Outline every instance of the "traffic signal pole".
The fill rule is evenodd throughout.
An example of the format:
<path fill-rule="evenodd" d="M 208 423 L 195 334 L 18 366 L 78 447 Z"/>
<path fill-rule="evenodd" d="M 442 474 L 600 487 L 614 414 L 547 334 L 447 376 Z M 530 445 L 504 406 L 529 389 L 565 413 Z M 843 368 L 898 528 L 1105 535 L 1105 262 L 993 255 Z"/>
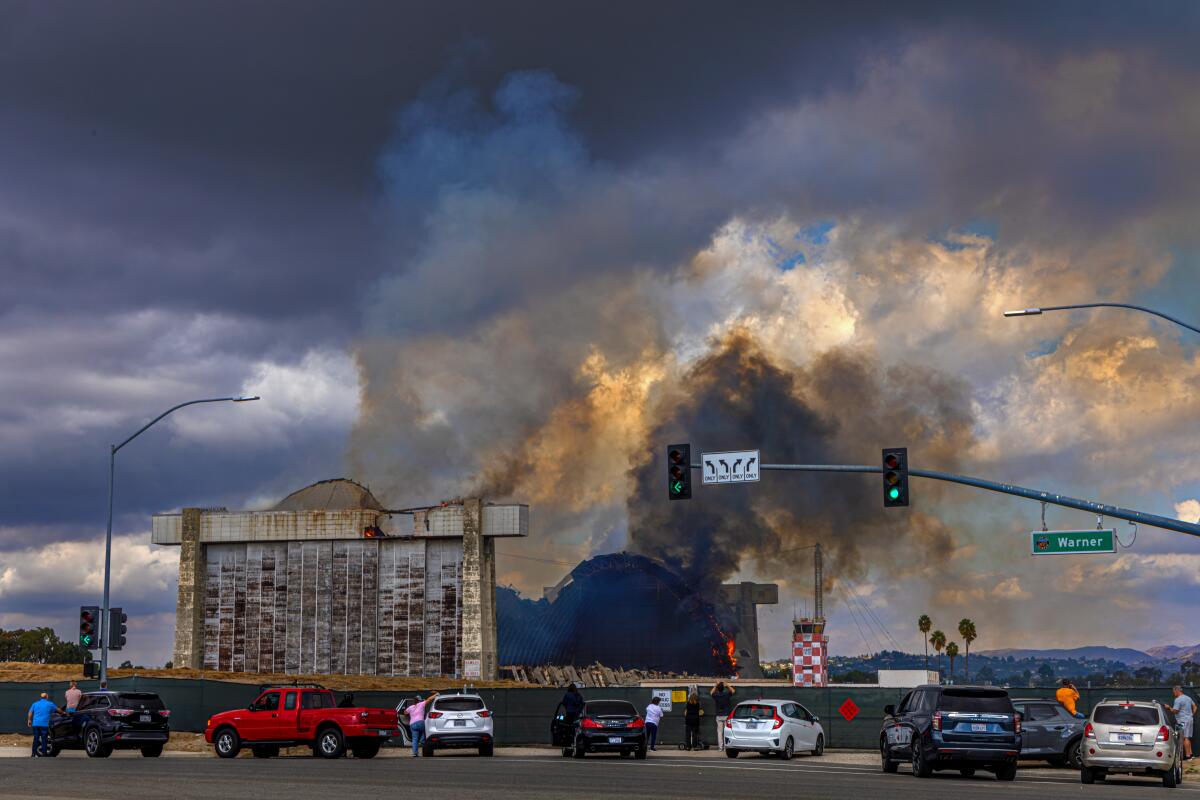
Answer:
<path fill-rule="evenodd" d="M 954 483 L 1040 502 L 1083 511 L 1193 536 L 1200 537 L 1200 525 L 1126 508 L 1079 499 L 1056 493 L 1037 490 L 989 480 L 939 471 L 916 469 L 910 467 L 907 472 L 911 476 Z M 760 470 L 781 471 L 845 473 L 882 473 L 884 468 L 862 465 L 761 464 Z M 691 464 L 692 469 L 701 469 L 701 464 Z"/>

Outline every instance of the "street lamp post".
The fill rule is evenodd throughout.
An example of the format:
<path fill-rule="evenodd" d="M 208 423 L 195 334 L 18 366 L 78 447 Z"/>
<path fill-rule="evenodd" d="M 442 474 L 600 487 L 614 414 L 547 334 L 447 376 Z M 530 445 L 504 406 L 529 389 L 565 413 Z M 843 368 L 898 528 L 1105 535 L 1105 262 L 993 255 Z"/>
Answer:
<path fill-rule="evenodd" d="M 101 635 L 101 651 L 100 682 L 101 688 L 107 688 L 108 666 L 110 599 L 110 582 L 113 494 L 115 463 L 115 454 L 142 433 L 173 412 L 186 406 L 204 403 L 221 402 L 243 402 L 259 400 L 259 396 L 245 396 L 243 397 L 225 397 L 194 400 L 179 404 L 167 410 L 152 420 L 119 444 L 110 446 L 110 461 L 108 479 L 108 499 L 105 552 L 103 600 L 100 625 Z"/>
<path fill-rule="evenodd" d="M 1003 312 L 1005 317 L 1017 317 L 1039 315 L 1049 311 L 1071 310 L 1080 309 L 1106 307 L 1130 309 L 1150 314 L 1167 320 L 1196 333 L 1200 333 L 1200 329 L 1159 311 L 1141 306 L 1131 304 L 1119 303 L 1100 302 L 1082 304 L 1055 306 L 1047 306 L 1007 311 Z"/>

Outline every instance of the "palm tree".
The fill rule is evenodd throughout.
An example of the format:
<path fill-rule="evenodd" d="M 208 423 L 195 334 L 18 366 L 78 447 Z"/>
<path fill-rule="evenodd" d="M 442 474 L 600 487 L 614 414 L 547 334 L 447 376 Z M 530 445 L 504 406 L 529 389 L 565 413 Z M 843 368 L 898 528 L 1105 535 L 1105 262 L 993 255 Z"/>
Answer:
<path fill-rule="evenodd" d="M 954 673 L 954 662 L 959 653 L 959 645 L 955 642 L 952 641 L 946 644 L 945 650 L 950 662 L 950 682 L 953 683 Z"/>
<path fill-rule="evenodd" d="M 977 638 L 977 633 L 975 623 L 966 617 L 959 621 L 958 630 L 965 643 L 965 665 L 966 681 L 970 682 L 969 659 L 969 655 L 971 643 Z"/>
<path fill-rule="evenodd" d="M 946 634 L 940 630 L 934 630 L 930 635 L 929 641 L 933 646 L 939 657 L 939 665 L 940 663 L 940 655 L 947 642 Z"/>
<path fill-rule="evenodd" d="M 932 626 L 931 618 L 926 614 L 922 614 L 918 620 L 918 628 L 922 633 L 925 646 L 925 668 L 928 672 L 928 652 L 929 640 L 928 635 Z"/>

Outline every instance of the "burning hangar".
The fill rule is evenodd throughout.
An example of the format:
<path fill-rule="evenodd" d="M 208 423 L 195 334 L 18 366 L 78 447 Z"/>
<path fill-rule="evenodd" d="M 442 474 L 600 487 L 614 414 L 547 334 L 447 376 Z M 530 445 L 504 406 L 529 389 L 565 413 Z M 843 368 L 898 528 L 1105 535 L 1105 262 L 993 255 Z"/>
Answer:
<path fill-rule="evenodd" d="M 587 666 L 597 662 L 614 668 L 703 675 L 734 675 L 749 678 L 760 678 L 757 605 L 778 603 L 778 585 L 746 582 L 721 586 L 718 597 L 708 599 L 660 562 L 641 555 L 618 553 L 596 556 L 581 563 L 537 601 L 521 598 L 513 589 L 499 588 L 497 601 L 501 664 L 508 666 Z"/>

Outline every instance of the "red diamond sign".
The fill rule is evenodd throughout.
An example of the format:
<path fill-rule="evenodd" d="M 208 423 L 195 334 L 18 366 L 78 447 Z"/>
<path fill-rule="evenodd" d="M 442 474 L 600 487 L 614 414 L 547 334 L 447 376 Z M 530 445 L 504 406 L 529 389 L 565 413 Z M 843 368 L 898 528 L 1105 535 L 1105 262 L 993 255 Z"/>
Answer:
<path fill-rule="evenodd" d="M 851 721 L 859 714 L 859 707 L 854 703 L 852 699 L 847 698 L 842 705 L 838 709 L 840 713 L 847 722 Z"/>

